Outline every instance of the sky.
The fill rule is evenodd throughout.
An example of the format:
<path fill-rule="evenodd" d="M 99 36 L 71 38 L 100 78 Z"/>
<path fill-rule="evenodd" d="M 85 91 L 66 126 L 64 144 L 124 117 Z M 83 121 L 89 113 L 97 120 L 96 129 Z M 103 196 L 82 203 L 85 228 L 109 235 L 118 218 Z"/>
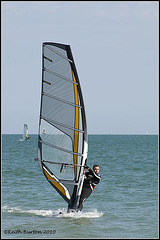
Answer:
<path fill-rule="evenodd" d="M 42 43 L 47 41 L 61 43 L 70 45 L 78 72 L 84 99 L 87 119 L 88 134 L 147 134 L 158 134 L 159 112 L 159 43 L 159 1 L 1 1 L 1 80 L 1 120 L 1 128 L 3 134 L 23 134 L 23 127 L 24 123 L 28 124 L 30 134 L 38 134 L 38 129 L 40 105 L 42 73 Z"/>

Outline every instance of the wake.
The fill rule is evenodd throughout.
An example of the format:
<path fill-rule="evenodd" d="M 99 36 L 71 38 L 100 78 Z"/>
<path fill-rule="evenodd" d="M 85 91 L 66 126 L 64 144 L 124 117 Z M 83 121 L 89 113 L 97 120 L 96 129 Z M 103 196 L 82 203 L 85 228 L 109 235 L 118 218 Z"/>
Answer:
<path fill-rule="evenodd" d="M 16 140 L 19 141 L 25 141 L 22 139 L 18 139 L 20 140 Z"/>
<path fill-rule="evenodd" d="M 17 207 L 12 207 L 4 206 L 3 208 L 2 206 L 2 211 L 5 212 L 16 214 L 31 215 L 36 215 L 46 217 L 52 217 L 53 213 L 53 211 L 49 210 L 24 210 Z"/>
<path fill-rule="evenodd" d="M 81 212 L 71 212 L 67 213 L 67 209 L 66 211 L 61 210 L 63 211 L 59 211 L 63 213 L 61 215 L 60 213 L 57 217 L 72 218 L 78 219 L 79 218 L 99 218 L 104 215 L 103 214 L 102 212 L 99 212 L 95 209 L 91 210 L 93 211 L 84 212 L 80 211 Z"/>
<path fill-rule="evenodd" d="M 72 218 L 76 219 L 81 218 L 98 218 L 102 217 L 104 213 L 100 212 L 99 212 L 95 209 L 91 210 L 93 211 L 83 212 L 73 212 L 67 213 L 67 209 L 64 208 L 56 210 L 57 211 L 47 210 L 24 210 L 17 207 L 12 207 L 4 206 L 3 208 L 2 206 L 2 211 L 14 214 L 25 215 L 37 216 L 48 217 L 68 218 Z M 59 214 L 59 212 L 62 212 L 62 214 Z"/>

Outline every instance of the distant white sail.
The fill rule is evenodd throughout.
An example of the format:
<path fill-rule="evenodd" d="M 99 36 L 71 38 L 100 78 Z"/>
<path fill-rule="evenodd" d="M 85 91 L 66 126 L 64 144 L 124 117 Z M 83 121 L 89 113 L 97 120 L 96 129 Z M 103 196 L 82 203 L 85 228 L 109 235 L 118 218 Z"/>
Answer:
<path fill-rule="evenodd" d="M 24 124 L 23 137 L 23 141 L 26 140 L 27 140 L 31 137 L 28 135 L 28 128 L 27 124 Z"/>

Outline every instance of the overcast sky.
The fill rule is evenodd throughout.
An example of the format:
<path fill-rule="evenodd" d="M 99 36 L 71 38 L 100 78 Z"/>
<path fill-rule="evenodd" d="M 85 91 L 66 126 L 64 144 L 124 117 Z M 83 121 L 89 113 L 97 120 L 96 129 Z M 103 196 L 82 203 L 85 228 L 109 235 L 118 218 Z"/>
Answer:
<path fill-rule="evenodd" d="M 23 133 L 23 124 L 27 123 L 29 127 L 29 133 L 38 133 L 39 112 L 40 108 L 41 81 L 42 43 L 47 41 L 70 44 L 80 80 L 84 98 L 87 118 L 88 133 L 105 134 L 111 133 L 116 134 L 146 134 L 146 130 L 150 134 L 158 134 L 158 114 L 159 88 L 158 77 L 159 41 L 158 37 L 159 5 L 158 1 L 92 1 L 1 1 L 1 24 L 2 42 L 1 46 L 2 54 L 1 76 L 2 80 L 2 102 L 2 133 Z"/>

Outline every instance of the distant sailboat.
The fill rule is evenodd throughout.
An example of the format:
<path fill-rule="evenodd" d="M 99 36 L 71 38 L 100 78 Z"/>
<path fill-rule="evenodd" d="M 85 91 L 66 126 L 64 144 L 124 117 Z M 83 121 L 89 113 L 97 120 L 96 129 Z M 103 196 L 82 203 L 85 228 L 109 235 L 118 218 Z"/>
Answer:
<path fill-rule="evenodd" d="M 23 141 L 26 140 L 27 141 L 30 137 L 28 134 L 28 128 L 27 124 L 24 124 L 23 137 Z"/>

